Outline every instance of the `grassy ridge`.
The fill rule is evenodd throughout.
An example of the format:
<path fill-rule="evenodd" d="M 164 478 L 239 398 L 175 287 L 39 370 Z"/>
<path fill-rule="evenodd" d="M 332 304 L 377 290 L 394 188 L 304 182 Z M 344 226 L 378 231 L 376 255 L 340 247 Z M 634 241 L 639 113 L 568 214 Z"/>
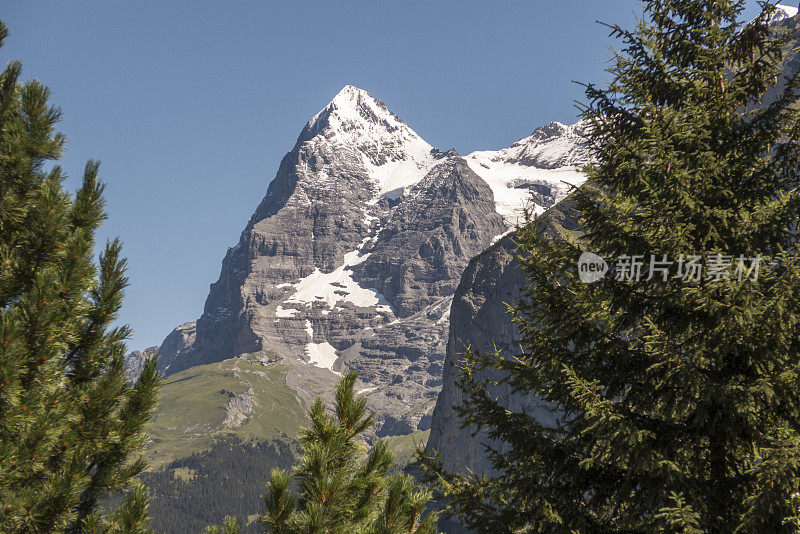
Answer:
<path fill-rule="evenodd" d="M 144 452 L 152 470 L 171 461 L 211 447 L 216 439 L 225 436 L 234 436 L 246 441 L 253 439 L 260 441 L 276 439 L 296 440 L 298 427 L 306 421 L 305 411 L 294 392 L 286 385 L 286 377 L 289 367 L 277 362 L 265 362 L 249 355 L 189 369 L 168 377 L 162 388 L 159 406 L 149 427 L 151 441 Z M 241 395 L 248 391 L 253 386 L 255 406 L 239 426 L 224 425 L 232 395 Z"/>

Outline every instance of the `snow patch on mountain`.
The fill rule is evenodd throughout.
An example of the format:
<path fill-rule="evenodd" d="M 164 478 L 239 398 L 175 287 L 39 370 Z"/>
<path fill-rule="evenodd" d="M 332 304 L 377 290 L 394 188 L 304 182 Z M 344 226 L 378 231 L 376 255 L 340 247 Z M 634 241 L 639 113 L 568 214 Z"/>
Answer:
<path fill-rule="evenodd" d="M 491 246 L 495 245 L 498 242 L 503 238 L 516 230 L 512 227 L 510 228 L 504 232 L 494 237 L 491 242 Z"/>
<path fill-rule="evenodd" d="M 313 325 L 310 320 L 305 319 L 305 330 L 310 341 L 305 346 L 304 353 L 308 359 L 308 363 L 317 367 L 328 369 L 335 374 L 342 375 L 332 369 L 338 358 L 336 350 L 329 342 L 313 343 L 314 335 Z"/>
<path fill-rule="evenodd" d="M 471 169 L 488 183 L 493 192 L 497 210 L 509 227 L 513 227 L 524 222 L 524 209 L 529 208 L 534 216 L 541 215 L 546 209 L 566 196 L 572 189 L 585 182 L 585 175 L 578 170 L 573 168 L 551 169 L 543 169 L 499 161 L 492 161 L 491 157 L 482 153 L 472 153 L 466 159 Z M 531 195 L 531 186 L 542 185 L 552 190 L 552 200 L 545 205 L 535 202 Z"/>
<path fill-rule="evenodd" d="M 285 308 L 281 305 L 279 305 L 276 310 L 275 315 L 278 318 L 291 318 L 297 315 L 299 312 L 298 310 L 290 308 Z M 290 286 L 292 284 L 287 284 Z"/>
<path fill-rule="evenodd" d="M 335 348 L 327 342 L 321 343 L 308 343 L 305 348 L 305 352 L 309 359 L 309 363 L 318 367 L 328 369 L 336 374 L 341 374 L 333 370 L 333 367 L 338 357 Z"/>
<path fill-rule="evenodd" d="M 305 325 L 305 329 L 309 337 L 309 339 L 313 341 L 313 337 L 314 333 L 311 321 L 307 319 L 306 318 Z"/>
<path fill-rule="evenodd" d="M 361 287 L 353 278 L 352 267 L 361 263 L 369 257 L 370 253 L 362 253 L 359 248 L 344 255 L 344 264 L 329 273 L 323 273 L 318 267 L 309 275 L 292 285 L 296 290 L 294 294 L 283 302 L 276 311 L 276 317 L 292 317 L 297 310 L 284 308 L 282 304 L 298 304 L 310 307 L 314 303 L 323 303 L 329 308 L 334 308 L 338 302 L 349 302 L 357 306 L 364 307 L 376 306 L 378 312 L 395 313 L 386 297 L 374 289 Z"/>

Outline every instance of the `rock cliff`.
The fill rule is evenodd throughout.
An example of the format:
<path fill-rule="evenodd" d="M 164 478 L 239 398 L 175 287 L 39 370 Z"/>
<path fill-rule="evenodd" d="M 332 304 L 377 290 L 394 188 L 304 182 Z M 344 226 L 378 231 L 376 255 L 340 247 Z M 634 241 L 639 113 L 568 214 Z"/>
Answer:
<path fill-rule="evenodd" d="M 500 444 L 492 442 L 481 432 L 473 436 L 473 429 L 462 427 L 462 422 L 452 407 L 463 404 L 463 394 L 456 384 L 459 373 L 458 364 L 466 348 L 479 352 L 498 350 L 501 355 L 512 356 L 519 351 L 518 336 L 507 310 L 507 305 L 520 300 L 525 278 L 516 260 L 517 251 L 513 232 L 472 260 L 467 267 L 453 298 L 449 332 L 443 375 L 443 385 L 432 417 L 431 434 L 427 445 L 429 452 L 438 451 L 447 470 L 457 472 L 491 473 L 490 464 L 484 453 L 484 442 L 503 449 Z M 540 232 L 553 238 L 578 229 L 572 201 L 568 198 L 547 211 L 534 222 Z M 537 400 L 513 394 L 505 388 L 500 387 L 492 391 L 499 398 L 505 400 L 505 406 L 513 411 L 539 412 Z"/>

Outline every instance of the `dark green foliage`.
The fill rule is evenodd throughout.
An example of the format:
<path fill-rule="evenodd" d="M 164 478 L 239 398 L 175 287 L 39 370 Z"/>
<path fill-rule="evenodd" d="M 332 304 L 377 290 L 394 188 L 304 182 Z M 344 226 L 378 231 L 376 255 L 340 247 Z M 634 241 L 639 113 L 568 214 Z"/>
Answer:
<path fill-rule="evenodd" d="M 124 491 L 145 465 L 134 457 L 145 442 L 144 429 L 155 403 L 158 384 L 154 358 L 147 362 L 138 384 L 127 383 L 123 363 L 128 327 L 113 327 L 127 282 L 119 241 L 106 244 L 97 263 L 93 260 L 95 232 L 106 217 L 97 163 L 87 163 L 81 187 L 73 198 L 62 189 L 63 171 L 52 163 L 62 155 L 64 138 L 53 130 L 61 112 L 48 104 L 49 91 L 36 81 L 20 83 L 20 62 L 10 62 L 0 76 L 0 530 L 4 532 L 77 532 L 90 523 L 96 532 L 145 532 L 147 499 L 141 488 L 134 488 L 122 507 L 106 518 L 97 515 L 98 500 L 109 493 Z M 0 42 L 8 32 L 0 22 Z"/>
<path fill-rule="evenodd" d="M 239 534 L 240 532 L 239 526 L 237 521 L 234 517 L 230 516 L 226 516 L 223 522 L 222 528 L 215 526 L 208 527 L 205 531 L 206 534 Z"/>
<path fill-rule="evenodd" d="M 317 399 L 310 411 L 310 427 L 302 431 L 301 439 L 304 455 L 291 476 L 281 469 L 273 471 L 264 500 L 266 509 L 259 519 L 271 534 L 303 533 L 356 534 L 362 533 L 387 534 L 414 533 L 425 534 L 435 532 L 435 515 L 424 513 L 430 497 L 429 492 L 418 488 L 408 475 L 401 474 L 387 475 L 393 463 L 392 454 L 383 440 L 376 442 L 368 454 L 358 436 L 373 426 L 374 418 L 366 415 L 366 399 L 355 397 L 353 389 L 357 376 L 353 371 L 340 380 L 336 392 L 335 417 L 328 414 L 321 399 Z M 295 481 L 300 495 L 295 495 L 289 487 Z"/>
<path fill-rule="evenodd" d="M 791 78 L 774 102 L 763 101 L 762 96 L 777 81 L 784 42 L 770 33 L 766 24 L 772 5 L 751 25 L 737 24 L 744 2 L 731 0 L 651 0 L 635 33 L 612 27 L 625 44 L 609 71 L 612 81 L 607 88 L 587 87 L 590 104 L 584 111 L 596 160 L 587 170 L 591 181 L 574 196 L 584 235 L 578 239 L 544 240 L 531 225 L 519 231 L 520 261 L 529 281 L 522 301 L 511 310 L 522 337 L 522 354 L 513 359 L 467 353 L 461 385 L 468 398 L 461 415 L 512 449 L 490 451 L 496 473 L 488 477 L 443 475 L 445 489 L 463 520 L 481 532 L 613 533 L 796 533 L 800 527 L 800 328 L 800 273 L 796 232 L 800 162 L 800 116 L 795 108 L 798 82 Z M 575 263 L 583 250 L 614 260 L 621 254 L 677 258 L 684 255 L 763 256 L 758 280 L 670 279 L 633 282 L 610 276 L 595 284 L 580 283 Z M 537 418 L 510 411 L 491 393 L 498 382 L 508 383 L 521 395 L 532 395 L 544 400 L 551 414 Z"/>
<path fill-rule="evenodd" d="M 259 510 L 264 492 L 264 480 L 268 479 L 272 469 L 279 468 L 286 469 L 294 464 L 298 448 L 293 442 L 285 443 L 280 441 L 248 443 L 234 437 L 218 439 L 209 450 L 195 453 L 187 458 L 176 460 L 157 470 L 142 473 L 139 477 L 146 486 L 151 497 L 150 516 L 154 530 L 171 534 L 194 534 L 202 531 L 207 525 L 222 523 L 226 513 L 236 518 L 243 533 L 254 533 L 264 530 L 254 523 L 248 525 L 248 518 Z"/>
<path fill-rule="evenodd" d="M 120 506 L 116 507 L 108 517 L 98 512 L 92 512 L 83 523 L 82 532 L 97 534 L 151 534 L 148 509 L 151 502 L 144 486 L 136 482 L 132 482 L 130 491 L 124 497 Z"/>

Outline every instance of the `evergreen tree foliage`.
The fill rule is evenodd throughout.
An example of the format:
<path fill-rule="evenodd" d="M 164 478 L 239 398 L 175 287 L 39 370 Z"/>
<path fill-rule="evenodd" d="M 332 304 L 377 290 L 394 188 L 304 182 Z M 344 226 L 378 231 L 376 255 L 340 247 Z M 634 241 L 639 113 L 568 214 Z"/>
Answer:
<path fill-rule="evenodd" d="M 648 0 L 643 18 L 634 31 L 611 27 L 624 44 L 609 68 L 611 82 L 607 87 L 587 86 L 589 105 L 583 108 L 595 161 L 587 170 L 590 181 L 573 196 L 584 235 L 545 240 L 531 224 L 518 231 L 519 261 L 528 279 L 522 300 L 510 309 L 521 336 L 522 353 L 511 359 L 495 354 L 466 353 L 460 385 L 468 400 L 459 412 L 467 423 L 481 428 L 493 439 L 509 445 L 488 450 L 495 472 L 484 476 L 444 474 L 435 460 L 427 460 L 463 521 L 480 532 L 605 533 L 795 533 L 800 531 L 800 324 L 800 274 L 797 233 L 800 120 L 796 105 L 799 84 L 792 76 L 768 99 L 764 96 L 778 82 L 785 39 L 767 27 L 774 5 L 762 4 L 763 12 L 753 23 L 741 24 L 743 0 Z M 735 259 L 728 279 L 710 276 L 680 277 L 675 265 L 665 278 L 649 258 L 678 260 L 699 254 L 707 267 L 718 254 Z M 544 417 L 511 411 L 491 392 L 500 382 L 542 401 Z M 588 250 L 616 263 L 608 275 L 594 285 L 580 282 L 576 266 L 578 256 Z M 736 257 L 751 258 L 762 255 L 759 276 L 735 277 Z M 645 257 L 640 282 L 622 276 L 622 255 Z"/>
<path fill-rule="evenodd" d="M 63 171 L 52 163 L 61 157 L 65 138 L 53 130 L 61 112 L 48 103 L 49 91 L 37 81 L 20 82 L 20 62 L 11 61 L 0 75 L 0 531 L 5 533 L 64 532 L 146 532 L 147 497 L 142 487 L 134 487 L 121 508 L 104 517 L 97 509 L 100 498 L 124 490 L 145 465 L 133 457 L 145 443 L 144 429 L 155 403 L 158 381 L 154 359 L 148 361 L 137 385 L 127 382 L 123 362 L 128 327 L 113 327 L 127 282 L 119 241 L 108 242 L 98 260 L 94 261 L 94 234 L 106 216 L 97 163 L 90 161 L 85 168 L 82 185 L 73 198 L 62 189 Z M 0 22 L 0 43 L 8 30 Z"/>
<path fill-rule="evenodd" d="M 237 521 L 235 517 L 230 516 L 226 516 L 223 522 L 222 528 L 215 526 L 207 527 L 205 534 L 239 534 L 240 532 L 239 526 Z"/>
<path fill-rule="evenodd" d="M 393 456 L 384 440 L 377 441 L 368 454 L 358 437 L 373 425 L 374 417 L 366 414 L 366 398 L 356 398 L 353 390 L 357 377 L 354 371 L 344 376 L 336 387 L 335 416 L 328 415 L 322 400 L 318 398 L 310 410 L 310 426 L 301 432 L 301 443 L 304 454 L 291 475 L 281 469 L 273 470 L 264 500 L 266 509 L 259 518 L 269 532 L 276 534 L 322 533 L 335 534 L 393 534 L 410 533 L 427 534 L 435 532 L 436 516 L 425 512 L 431 493 L 417 487 L 410 476 L 403 474 L 388 474 L 393 464 Z M 296 496 L 290 488 L 294 481 L 300 494 Z"/>
<path fill-rule="evenodd" d="M 82 523 L 81 528 L 77 531 L 91 534 L 152 534 L 153 530 L 150 527 L 148 508 L 151 503 L 145 486 L 137 481 L 130 483 L 130 490 L 125 496 L 123 504 L 113 510 L 111 514 L 105 515 L 99 510 L 93 511 Z"/>

